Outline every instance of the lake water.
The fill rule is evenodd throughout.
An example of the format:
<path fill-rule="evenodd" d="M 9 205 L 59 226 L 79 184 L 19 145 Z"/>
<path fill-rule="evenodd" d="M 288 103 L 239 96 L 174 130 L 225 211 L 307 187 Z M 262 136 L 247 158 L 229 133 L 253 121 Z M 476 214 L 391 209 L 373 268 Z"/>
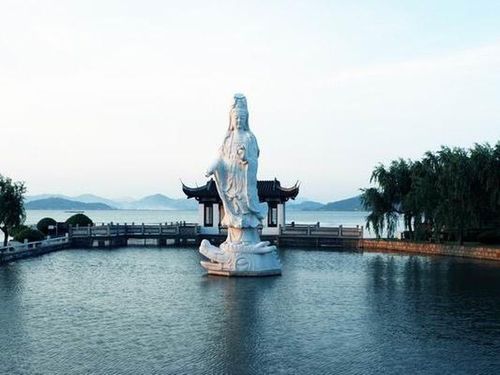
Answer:
<path fill-rule="evenodd" d="M 0 374 L 368 374 L 495 374 L 500 372 L 500 264 L 452 258 L 371 253 L 317 251 L 310 249 L 280 249 L 284 272 L 281 277 L 257 278 L 226 278 L 206 276 L 199 264 L 200 257 L 194 249 L 130 247 L 111 250 L 66 250 L 16 262 L 0 267 Z"/>

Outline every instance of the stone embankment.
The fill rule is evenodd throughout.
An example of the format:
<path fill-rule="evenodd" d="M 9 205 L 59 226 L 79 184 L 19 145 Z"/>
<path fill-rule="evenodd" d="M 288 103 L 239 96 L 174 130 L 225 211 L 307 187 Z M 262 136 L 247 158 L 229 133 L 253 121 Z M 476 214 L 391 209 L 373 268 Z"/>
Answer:
<path fill-rule="evenodd" d="M 491 260 L 500 261 L 500 248 L 487 247 L 479 246 L 475 247 L 443 244 L 425 243 L 421 243 L 401 241 L 392 241 L 368 239 L 360 240 L 360 246 L 363 250 L 384 251 L 393 251 L 397 252 L 421 254 L 440 255 L 462 257 L 478 259 Z"/>

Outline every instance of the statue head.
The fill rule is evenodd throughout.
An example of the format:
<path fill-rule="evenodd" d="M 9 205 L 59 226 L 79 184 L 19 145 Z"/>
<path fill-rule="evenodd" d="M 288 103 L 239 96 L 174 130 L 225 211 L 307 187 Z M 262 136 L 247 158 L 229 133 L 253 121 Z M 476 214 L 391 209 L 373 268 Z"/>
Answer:
<path fill-rule="evenodd" d="M 246 97 L 242 94 L 234 94 L 234 102 L 230 110 L 230 119 L 229 130 L 249 130 L 248 118 L 249 116 L 247 105 Z"/>

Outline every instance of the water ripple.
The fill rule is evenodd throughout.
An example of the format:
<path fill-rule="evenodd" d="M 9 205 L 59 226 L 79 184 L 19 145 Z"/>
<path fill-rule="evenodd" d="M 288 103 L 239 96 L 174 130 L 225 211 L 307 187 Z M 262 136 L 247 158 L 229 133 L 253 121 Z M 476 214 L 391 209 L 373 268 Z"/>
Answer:
<path fill-rule="evenodd" d="M 18 262 L 0 268 L 0 373 L 9 374 L 275 374 L 359 374 L 382 373 L 442 374 L 499 373 L 500 367 L 500 264 L 448 258 L 369 253 L 333 252 L 294 249 L 281 251 L 284 272 L 282 277 L 229 279 L 203 275 L 196 250 L 129 247 L 115 250 L 69 250 Z"/>

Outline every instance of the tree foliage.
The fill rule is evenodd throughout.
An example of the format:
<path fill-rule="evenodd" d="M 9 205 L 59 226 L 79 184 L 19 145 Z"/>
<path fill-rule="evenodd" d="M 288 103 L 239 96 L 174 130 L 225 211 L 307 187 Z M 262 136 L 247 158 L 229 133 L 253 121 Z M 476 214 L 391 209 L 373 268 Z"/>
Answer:
<path fill-rule="evenodd" d="M 46 218 L 42 218 L 37 224 L 37 229 L 46 235 L 48 235 L 49 231 L 49 226 L 53 226 L 57 225 L 57 223 L 54 219 L 49 217 L 44 217 Z"/>
<path fill-rule="evenodd" d="M 30 229 L 30 227 L 23 224 L 20 224 L 12 229 L 10 233 L 10 236 L 14 238 L 22 231 L 26 229 Z"/>
<path fill-rule="evenodd" d="M 13 182 L 10 178 L 0 175 L 0 229 L 4 235 L 4 246 L 6 246 L 12 229 L 22 224 L 26 218 L 24 207 L 24 193 L 27 191 L 23 182 Z"/>
<path fill-rule="evenodd" d="M 79 225 L 77 226 L 84 226 L 93 225 L 93 223 L 91 219 L 87 216 L 83 214 L 76 214 L 66 219 L 66 223 L 73 226 Z"/>
<path fill-rule="evenodd" d="M 367 218 L 367 227 L 373 229 L 378 238 L 384 233 L 389 237 L 393 237 L 399 220 L 402 216 L 405 229 L 411 239 L 429 239 L 440 240 L 443 236 L 461 243 L 471 232 L 500 228 L 500 142 L 495 146 L 477 144 L 470 149 L 442 147 L 438 152 L 427 152 L 419 161 L 407 161 L 401 159 L 391 162 L 388 167 L 379 164 L 372 173 L 371 180 L 376 186 L 362 190 L 362 201 L 365 208 L 370 212 Z"/>
<path fill-rule="evenodd" d="M 41 241 L 45 239 L 45 235 L 40 231 L 36 229 L 28 228 L 25 229 L 15 233 L 14 240 L 20 242 L 24 242 L 26 239 L 28 242 L 32 242 Z"/>
<path fill-rule="evenodd" d="M 478 240 L 483 243 L 488 244 L 499 244 L 500 242 L 500 229 L 495 229 L 497 230 L 489 230 L 482 232 L 478 235 Z"/>

